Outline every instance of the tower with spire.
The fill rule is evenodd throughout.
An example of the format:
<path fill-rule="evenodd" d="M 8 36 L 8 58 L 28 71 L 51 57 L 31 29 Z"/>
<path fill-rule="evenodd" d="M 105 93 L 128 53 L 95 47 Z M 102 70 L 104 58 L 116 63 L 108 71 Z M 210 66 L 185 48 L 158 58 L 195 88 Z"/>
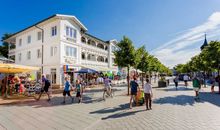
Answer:
<path fill-rule="evenodd" d="M 200 48 L 202 51 L 207 45 L 208 47 L 208 43 L 206 37 L 206 32 L 205 34 L 205 39 L 203 44 Z"/>

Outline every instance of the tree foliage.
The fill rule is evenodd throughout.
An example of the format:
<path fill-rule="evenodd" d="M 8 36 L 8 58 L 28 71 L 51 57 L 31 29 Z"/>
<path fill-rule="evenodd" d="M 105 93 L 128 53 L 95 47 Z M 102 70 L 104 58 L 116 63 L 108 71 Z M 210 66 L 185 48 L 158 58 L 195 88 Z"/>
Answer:
<path fill-rule="evenodd" d="M 206 72 L 215 71 L 219 68 L 220 62 L 220 42 L 218 41 L 211 41 L 201 52 L 201 53 L 191 58 L 191 60 L 185 64 L 179 64 L 175 66 L 175 70 L 176 69 L 178 73 L 182 73 L 195 72 L 201 71 Z"/>
<path fill-rule="evenodd" d="M 1 46 L 0 47 L 0 55 L 5 56 L 3 57 L 8 57 L 8 45 L 10 45 L 6 42 L 3 41 L 7 39 L 13 34 L 11 34 L 7 33 L 3 35 L 1 39 L 2 43 L 3 42 Z M 15 48 L 15 45 L 13 45 L 9 48 Z"/>

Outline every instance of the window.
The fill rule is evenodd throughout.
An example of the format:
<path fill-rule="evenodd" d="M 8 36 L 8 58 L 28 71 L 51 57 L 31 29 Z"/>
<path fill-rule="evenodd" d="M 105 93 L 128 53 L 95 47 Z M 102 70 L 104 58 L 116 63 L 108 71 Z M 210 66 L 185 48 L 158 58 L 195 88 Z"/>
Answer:
<path fill-rule="evenodd" d="M 22 44 L 22 39 L 19 39 L 19 46 L 23 45 Z"/>
<path fill-rule="evenodd" d="M 21 58 L 22 54 L 20 52 L 18 55 L 18 60 L 21 61 Z"/>
<path fill-rule="evenodd" d="M 76 38 L 77 36 L 77 30 L 71 27 L 67 26 L 66 27 L 66 36 L 72 38 Z"/>
<path fill-rule="evenodd" d="M 41 40 L 42 38 L 42 32 L 37 32 L 37 40 Z"/>
<path fill-rule="evenodd" d="M 31 36 L 29 35 L 27 39 L 27 43 L 31 43 Z"/>
<path fill-rule="evenodd" d="M 51 35 L 53 36 L 57 35 L 57 27 L 55 26 L 51 28 L 51 32 L 52 30 Z"/>
<path fill-rule="evenodd" d="M 75 47 L 67 46 L 65 47 L 66 55 L 67 56 L 75 57 L 76 59 L 77 53 L 77 49 Z"/>
<path fill-rule="evenodd" d="M 30 60 L 31 58 L 31 51 L 28 51 L 27 54 L 27 60 Z"/>
<path fill-rule="evenodd" d="M 85 60 L 85 53 L 83 51 L 81 56 L 83 60 L 84 58 Z"/>
<path fill-rule="evenodd" d="M 41 58 L 41 53 L 40 49 L 37 49 L 37 58 Z"/>
<path fill-rule="evenodd" d="M 51 56 L 55 56 L 57 52 L 57 47 L 55 47 L 51 46 L 50 53 Z"/>
<path fill-rule="evenodd" d="M 53 56 L 53 47 L 51 47 L 50 53 L 51 51 L 51 56 Z"/>

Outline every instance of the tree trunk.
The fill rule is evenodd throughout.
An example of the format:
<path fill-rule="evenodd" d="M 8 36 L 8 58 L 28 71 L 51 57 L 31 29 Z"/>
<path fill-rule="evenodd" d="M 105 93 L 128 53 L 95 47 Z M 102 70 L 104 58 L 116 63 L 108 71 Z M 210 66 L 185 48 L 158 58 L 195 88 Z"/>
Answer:
<path fill-rule="evenodd" d="M 206 89 L 206 71 L 204 71 L 204 86 Z"/>
<path fill-rule="evenodd" d="M 130 93 L 129 94 L 130 89 L 130 71 L 129 73 L 130 67 L 127 67 L 128 72 L 127 73 L 127 79 L 128 91 L 128 96 Z"/>
<path fill-rule="evenodd" d="M 142 71 L 142 89 L 144 86 L 144 73 Z"/>

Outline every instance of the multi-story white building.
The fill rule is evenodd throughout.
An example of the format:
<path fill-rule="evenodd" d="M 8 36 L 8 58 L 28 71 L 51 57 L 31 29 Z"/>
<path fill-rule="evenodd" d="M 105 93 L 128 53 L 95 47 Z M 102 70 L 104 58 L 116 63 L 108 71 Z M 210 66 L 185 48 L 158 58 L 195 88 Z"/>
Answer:
<path fill-rule="evenodd" d="M 80 70 L 82 68 L 90 68 L 99 71 L 118 71 L 118 67 L 114 65 L 114 56 L 113 51 L 118 48 L 115 40 L 104 41 L 91 35 L 87 33 L 87 29 L 76 17 L 69 15 L 64 15 L 56 14 L 35 24 L 16 33 L 5 41 L 10 42 L 8 43 L 17 45 L 15 49 L 9 51 L 10 56 L 15 56 L 15 63 L 17 64 L 33 66 L 41 67 L 43 69 L 36 73 L 36 76 L 40 76 L 42 70 L 44 74 L 48 75 L 51 79 L 54 85 L 62 85 L 66 66 L 68 66 L 68 73 L 76 78 L 74 71 Z"/>

